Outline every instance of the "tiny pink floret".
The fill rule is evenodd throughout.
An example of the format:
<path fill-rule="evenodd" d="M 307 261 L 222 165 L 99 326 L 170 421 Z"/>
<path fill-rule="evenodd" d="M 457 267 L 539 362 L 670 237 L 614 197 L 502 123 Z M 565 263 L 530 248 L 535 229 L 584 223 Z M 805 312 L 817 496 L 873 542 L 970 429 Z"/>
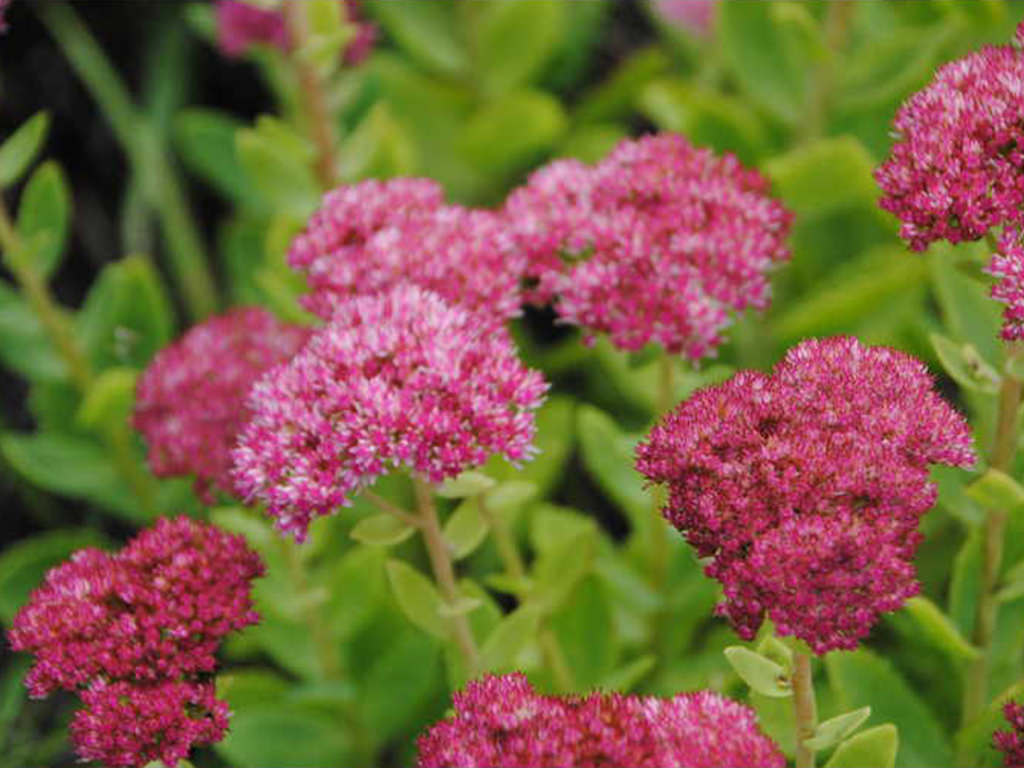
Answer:
<path fill-rule="evenodd" d="M 597 768 L 601 766 L 629 766 L 639 768 L 783 768 L 787 762 L 778 747 L 759 730 L 753 710 L 710 691 L 681 694 L 670 699 L 596 692 L 586 696 L 547 696 L 536 693 L 521 673 L 487 677 L 471 682 L 453 697 L 455 715 L 430 727 L 418 740 L 418 768 L 473 768 L 481 766 L 532 766 L 538 768 Z"/>
<path fill-rule="evenodd" d="M 157 477 L 194 475 L 197 490 L 206 501 L 212 501 L 212 488 L 232 496 L 230 452 L 248 415 L 244 404 L 250 387 L 265 371 L 291 358 L 308 338 L 309 329 L 282 323 L 267 311 L 259 308 L 241 308 L 207 320 L 189 330 L 181 339 L 159 352 L 141 376 L 137 386 L 134 425 L 142 434 L 148 446 L 148 463 Z"/>
<path fill-rule="evenodd" d="M 575 160 L 558 160 L 534 173 L 523 187 L 510 194 L 503 211 L 528 261 L 526 276 L 533 283 L 530 298 L 539 302 L 553 301 L 562 320 L 582 327 L 589 336 L 603 332 L 619 349 L 636 350 L 653 341 L 672 353 L 698 359 L 715 354 L 732 311 L 766 308 L 770 301 L 769 273 L 790 257 L 785 242 L 793 216 L 777 201 L 768 196 L 768 181 L 730 155 L 716 156 L 710 150 L 694 148 L 680 135 L 662 134 L 621 142 L 606 158 L 592 167 Z"/>
<path fill-rule="evenodd" d="M 1010 700 L 1003 707 L 1003 714 L 1011 730 L 999 730 L 994 733 L 992 743 L 995 749 L 1003 753 L 1004 768 L 1024 768 L 1024 705 L 1018 702 Z"/>
<path fill-rule="evenodd" d="M 400 465 L 434 483 L 451 478 L 499 453 L 514 463 L 532 458 L 536 411 L 548 388 L 541 375 L 522 366 L 506 330 L 481 322 L 478 316 L 418 287 L 405 284 L 385 294 L 355 298 L 339 305 L 327 326 L 315 334 L 295 359 L 269 372 L 253 388 L 248 405 L 253 415 L 233 454 L 235 483 L 247 500 L 263 502 L 281 530 L 303 539 L 312 519 L 350 504 L 350 496 Z"/>
<path fill-rule="evenodd" d="M 935 502 L 936 490 L 929 478 L 929 465 L 970 466 L 974 460 L 968 423 L 934 391 L 932 378 L 922 363 L 895 349 L 862 346 L 855 338 L 808 340 L 791 349 L 770 375 L 744 371 L 722 384 L 700 390 L 664 417 L 637 450 L 637 468 L 652 482 L 669 486 L 665 517 L 685 535 L 700 557 L 712 558 L 705 571 L 724 585 L 724 600 L 718 609 L 745 639 L 751 639 L 767 614 L 781 634 L 802 638 L 819 654 L 836 648 L 854 648 L 884 612 L 893 611 L 919 590 L 912 563 L 919 541 L 918 520 Z"/>

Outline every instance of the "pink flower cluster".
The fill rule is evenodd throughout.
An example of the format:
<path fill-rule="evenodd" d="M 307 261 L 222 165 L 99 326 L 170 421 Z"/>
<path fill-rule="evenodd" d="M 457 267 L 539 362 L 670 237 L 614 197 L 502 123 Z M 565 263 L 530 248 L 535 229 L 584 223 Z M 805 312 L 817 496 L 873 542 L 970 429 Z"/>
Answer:
<path fill-rule="evenodd" d="M 1024 224 L 1024 122 L 1021 118 L 1021 104 L 1024 99 L 1024 54 L 1016 45 L 989 46 L 940 68 L 929 86 L 911 96 L 898 112 L 894 124 L 898 137 L 888 160 L 875 172 L 884 194 L 879 204 L 902 220 L 901 234 L 914 250 L 924 250 L 932 241 L 945 239 L 952 243 L 978 239 L 1003 223 Z M 1024 23 L 1017 31 L 1017 45 L 1024 41 Z"/>
<path fill-rule="evenodd" d="M 526 185 L 511 194 L 503 210 L 529 263 L 526 276 L 536 282 L 535 301 L 555 299 L 557 312 L 566 321 L 583 327 L 591 334 L 606 333 L 617 347 L 634 351 L 651 342 L 696 359 L 712 354 L 722 340 L 721 332 L 729 322 L 729 311 L 767 307 L 771 297 L 767 274 L 789 256 L 785 243 L 792 216 L 779 202 L 767 196 L 768 181 L 754 170 L 744 168 L 733 155 L 717 157 L 709 150 L 693 148 L 681 135 L 661 134 L 623 142 L 595 167 L 572 160 L 558 160 L 533 174 Z"/>
<path fill-rule="evenodd" d="M 636 768 L 781 768 L 787 763 L 776 745 L 758 730 L 754 711 L 708 690 L 676 696 L 670 699 L 595 693 L 582 697 L 558 697 L 538 695 L 521 673 L 498 677 L 490 676 L 469 683 L 464 690 L 453 695 L 455 715 L 434 725 L 418 739 L 419 768 L 468 768 L 474 766 L 520 766 L 570 768 L 629 766 Z"/>
<path fill-rule="evenodd" d="M 701 37 L 706 37 L 710 35 L 714 19 L 715 7 L 718 0 L 653 0 L 652 4 L 658 15 L 668 22 Z"/>
<path fill-rule="evenodd" d="M 1011 727 L 1010 731 L 996 731 L 993 735 L 993 746 L 998 750 L 1004 753 L 1004 764 L 1006 768 L 1024 768 L 1024 706 L 1017 702 L 1010 701 L 1005 704 L 1003 710 L 1004 716 Z"/>
<path fill-rule="evenodd" d="M 280 528 L 303 540 L 311 520 L 350 503 L 348 497 L 391 468 L 403 465 L 434 483 L 452 477 L 498 453 L 515 462 L 532 456 L 535 411 L 548 388 L 541 375 L 523 367 L 506 332 L 481 323 L 478 317 L 418 287 L 404 284 L 387 293 L 356 298 L 340 304 L 330 322 L 290 362 L 271 371 L 253 387 L 248 405 L 254 417 L 242 432 L 234 455 L 236 485 L 246 498 L 264 503 Z"/>
<path fill-rule="evenodd" d="M 244 403 L 249 388 L 262 373 L 293 356 L 308 337 L 308 329 L 279 323 L 269 312 L 258 308 L 241 308 L 208 320 L 192 328 L 179 341 L 159 352 L 139 379 L 137 387 L 134 424 L 148 443 L 148 463 L 156 476 L 195 475 L 197 491 L 209 501 L 212 486 L 232 495 L 230 451 L 238 433 L 248 416 Z"/>
<path fill-rule="evenodd" d="M 411 283 L 434 292 L 448 301 L 478 312 L 480 317 L 499 324 L 521 312 L 519 279 L 525 265 L 502 217 L 492 212 L 443 204 L 443 192 L 437 183 L 427 179 L 398 179 L 387 181 L 370 180 L 332 190 L 324 198 L 322 205 L 290 248 L 289 263 L 307 276 L 310 293 L 302 298 L 303 306 L 327 320 L 339 303 L 353 296 L 384 292 L 401 283 Z"/>
<path fill-rule="evenodd" d="M 669 498 L 663 513 L 696 549 L 699 556 L 713 558 L 705 571 L 724 585 L 724 601 L 716 610 L 731 620 L 742 638 L 751 639 L 767 613 L 781 634 L 802 637 L 816 652 L 855 647 L 883 612 L 894 610 L 919 589 L 911 563 L 919 541 L 918 520 L 934 503 L 936 491 L 928 476 L 930 463 L 969 467 L 974 459 L 969 429 L 964 419 L 935 392 L 927 368 L 910 356 L 889 348 L 864 346 L 852 337 L 806 341 L 791 349 L 770 375 L 743 371 L 723 384 L 700 390 L 661 420 L 637 450 L 637 467 L 651 482 L 668 484 Z"/>
<path fill-rule="evenodd" d="M 253 45 L 259 44 L 272 46 L 286 52 L 292 48 L 292 38 L 283 15 L 279 10 L 262 8 L 245 0 L 217 0 L 215 12 L 217 24 L 218 45 L 225 56 L 235 58 L 245 55 Z M 344 6 L 348 21 L 356 24 L 356 33 L 354 39 L 350 41 L 344 52 L 344 62 L 349 65 L 358 64 L 368 56 L 376 39 L 376 29 L 374 25 L 360 21 L 359 0 L 344 0 Z"/>
<path fill-rule="evenodd" d="M 1004 311 L 1004 322 L 1001 334 L 1004 339 L 1009 340 L 1024 339 L 1024 246 L 1021 242 L 1021 232 L 1015 224 L 1005 228 L 999 240 L 998 250 L 993 256 L 985 271 L 1000 279 L 991 287 L 991 294 L 993 298 L 1007 305 Z"/>
<path fill-rule="evenodd" d="M 90 548 L 77 552 L 70 561 L 50 571 L 14 619 L 9 637 L 12 649 L 34 653 L 36 660 L 25 681 L 32 697 L 42 697 L 59 688 L 79 692 L 86 707 L 76 715 L 71 729 L 81 758 L 100 760 L 112 766 L 141 766 L 157 758 L 172 766 L 187 756 L 190 746 L 222 739 L 227 723 L 227 706 L 214 698 L 215 651 L 226 635 L 258 621 L 250 600 L 251 580 L 263 574 L 263 564 L 241 538 L 185 517 L 160 520 L 114 555 Z"/>

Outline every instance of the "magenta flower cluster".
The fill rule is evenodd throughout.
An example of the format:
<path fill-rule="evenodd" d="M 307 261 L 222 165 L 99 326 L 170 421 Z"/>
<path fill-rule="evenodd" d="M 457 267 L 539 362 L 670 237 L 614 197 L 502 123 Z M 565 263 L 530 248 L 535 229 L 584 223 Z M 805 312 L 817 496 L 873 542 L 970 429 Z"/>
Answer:
<path fill-rule="evenodd" d="M 197 492 L 207 500 L 211 499 L 213 486 L 228 494 L 233 494 L 230 453 L 238 433 L 248 416 L 244 401 L 251 385 L 266 370 L 289 359 L 307 339 L 309 331 L 300 327 L 281 323 L 265 310 L 257 308 L 240 308 L 210 319 L 191 329 L 179 340 L 158 353 L 138 381 L 133 425 L 141 432 L 148 446 L 148 463 L 156 476 L 195 475 Z"/>
<path fill-rule="evenodd" d="M 481 323 L 477 316 L 413 285 L 402 285 L 388 293 L 356 298 L 340 304 L 330 321 L 290 362 L 271 371 L 253 387 L 248 405 L 253 417 L 241 434 L 234 456 L 236 485 L 248 501 L 262 501 L 281 529 L 303 539 L 311 520 L 350 503 L 348 497 L 394 467 L 404 466 L 433 483 L 451 478 L 499 453 L 516 463 L 533 455 L 534 413 L 548 388 L 541 375 L 523 367 L 506 332 Z"/>
<path fill-rule="evenodd" d="M 410 283 L 434 292 L 448 301 L 478 312 L 480 318 L 497 324 L 521 313 L 520 275 L 525 265 L 502 218 L 493 212 L 443 204 L 443 190 L 433 180 L 408 178 L 383 181 L 370 180 L 333 190 L 325 196 L 321 207 L 311 218 L 305 231 L 295 239 L 289 253 L 289 264 L 306 275 L 310 290 L 301 300 L 305 308 L 328 320 L 338 304 L 352 297 L 387 291 L 398 284 Z"/>
<path fill-rule="evenodd" d="M 708 690 L 678 695 L 670 699 L 595 693 L 585 696 L 554 697 L 537 694 L 522 674 L 483 677 L 453 695 L 455 715 L 432 726 L 418 739 L 419 768 L 468 768 L 476 766 L 530 766 L 536 768 L 585 768 L 603 766 L 629 766 L 637 768 L 781 768 L 787 763 L 776 745 L 758 730 L 754 711 Z"/>
<path fill-rule="evenodd" d="M 1024 705 L 1014 701 L 1008 701 L 1003 708 L 1003 714 L 1010 727 L 1007 731 L 996 731 L 993 735 L 993 746 L 1003 754 L 1005 768 L 1024 768 Z"/>
<path fill-rule="evenodd" d="M 897 113 L 894 124 L 898 137 L 886 162 L 875 173 L 884 195 L 879 204 L 902 220 L 901 234 L 915 250 L 922 250 L 937 239 L 953 243 L 978 239 L 1004 223 L 1024 224 L 1024 125 L 1019 107 L 1024 96 L 1024 54 L 1016 45 L 988 46 L 940 68 L 929 85 L 909 98 Z M 1024 37 L 1024 24 L 1017 31 L 1018 46 Z"/>
<path fill-rule="evenodd" d="M 767 195 L 768 181 L 754 170 L 744 168 L 733 155 L 715 156 L 710 150 L 694 148 L 680 135 L 662 134 L 621 142 L 606 158 L 592 167 L 574 160 L 558 160 L 533 174 L 526 185 L 510 194 L 503 211 L 529 261 L 527 277 L 535 283 L 534 300 L 553 300 L 560 317 L 592 334 L 605 333 L 621 349 L 636 350 L 652 342 L 695 359 L 713 354 L 729 321 L 729 311 L 766 307 L 770 300 L 769 272 L 789 257 L 785 243 L 792 215 L 777 201 Z"/>
<path fill-rule="evenodd" d="M 1000 335 L 1008 341 L 1024 339 L 1024 246 L 1021 242 L 1021 232 L 1016 225 L 1009 225 L 1003 231 L 998 242 L 998 248 L 985 271 L 999 279 L 991 288 L 991 296 L 1006 305 L 1003 314 L 1004 320 Z"/>
<path fill-rule="evenodd" d="M 934 391 L 932 378 L 921 363 L 902 352 L 882 347 L 867 347 L 850 337 L 806 341 L 791 349 L 770 375 L 743 371 L 723 384 L 700 390 L 661 420 L 637 450 L 637 467 L 651 482 L 667 484 L 670 494 L 663 514 L 710 563 L 705 571 L 724 585 L 724 600 L 716 612 L 727 617 L 744 639 L 751 639 L 767 614 L 780 633 L 804 639 L 816 652 L 855 647 L 884 611 L 894 611 L 919 589 L 912 562 L 919 541 L 918 520 L 935 502 L 936 489 L 929 479 L 929 464 L 969 466 L 975 460 L 967 422 Z"/>
<path fill-rule="evenodd" d="M 216 16 L 218 45 L 225 56 L 235 58 L 245 55 L 255 45 L 269 45 L 286 52 L 291 50 L 293 41 L 284 16 L 279 10 L 263 8 L 245 0 L 217 0 L 215 12 Z M 356 36 L 350 41 L 344 52 L 344 63 L 355 66 L 369 55 L 375 41 L 377 33 L 374 25 L 360 21 L 359 0 L 338 0 L 343 3 L 348 21 L 356 25 Z"/>
<path fill-rule="evenodd" d="M 251 580 L 263 574 L 263 564 L 241 538 L 185 517 L 160 520 L 114 555 L 91 548 L 77 552 L 70 561 L 50 571 L 14 619 L 9 637 L 12 649 L 32 653 L 36 660 L 25 681 L 32 697 L 42 697 L 59 688 L 79 693 L 85 706 L 75 717 L 71 729 L 80 757 L 114 766 L 140 766 L 157 759 L 171 766 L 186 757 L 191 745 L 222 739 L 227 723 L 227 705 L 214 698 L 215 653 L 224 636 L 258 621 L 250 600 Z"/>

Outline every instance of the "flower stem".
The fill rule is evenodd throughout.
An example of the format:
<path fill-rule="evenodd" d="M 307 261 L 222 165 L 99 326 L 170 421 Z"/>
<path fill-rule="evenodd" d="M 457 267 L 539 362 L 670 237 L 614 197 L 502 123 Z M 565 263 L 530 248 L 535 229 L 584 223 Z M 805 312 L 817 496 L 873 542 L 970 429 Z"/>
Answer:
<path fill-rule="evenodd" d="M 363 490 L 362 495 L 381 511 L 392 515 L 404 523 L 417 528 L 421 527 L 421 519 L 411 514 L 384 498 L 373 492 L 368 490 Z"/>
<path fill-rule="evenodd" d="M 966 726 L 980 716 L 988 702 L 988 678 L 991 662 L 991 647 L 998 617 L 999 603 L 995 596 L 1002 561 L 1007 515 L 1006 509 L 988 509 L 984 522 L 981 561 L 981 583 L 974 628 L 973 639 L 981 654 L 968 668 L 965 681 L 961 723 Z M 1022 382 L 1006 370 L 1000 389 L 997 410 L 996 432 L 989 459 L 990 467 L 1005 472 L 1011 469 L 1016 449 L 1018 425 L 1018 414 L 1021 403 Z M 1010 357 L 1015 357 L 1019 350 L 1010 349 Z"/>
<path fill-rule="evenodd" d="M 499 555 L 507 574 L 517 581 L 523 581 L 528 577 L 525 566 L 515 541 L 504 520 L 489 509 L 482 495 L 476 499 L 482 516 L 486 520 L 494 536 Z M 538 642 L 547 667 L 559 692 L 568 692 L 573 690 L 575 686 L 571 670 L 568 665 L 565 655 L 557 636 L 549 627 L 545 626 L 542 617 L 538 635 Z M 529 594 L 524 598 L 529 601 Z"/>
<path fill-rule="evenodd" d="M 293 0 L 286 0 L 283 8 L 288 27 L 294 43 L 294 51 L 291 58 L 299 84 L 309 132 L 317 150 L 316 174 L 324 190 L 333 189 L 339 182 L 337 167 L 337 131 L 329 109 L 322 79 L 314 66 L 299 54 L 309 36 L 308 21 L 303 3 Z"/>
<path fill-rule="evenodd" d="M 64 3 L 41 3 L 37 8 L 40 18 L 102 110 L 134 169 L 134 177 L 145 180 L 143 191 L 147 201 L 159 217 L 171 269 L 192 318 L 201 319 L 215 310 L 218 304 L 215 286 L 198 229 L 192 217 L 180 182 L 152 125 L 137 109 L 123 83 L 101 48 L 72 8 Z"/>
<path fill-rule="evenodd" d="M 795 758 L 795 768 L 815 768 L 815 752 L 804 745 L 804 741 L 812 737 L 817 726 L 817 714 L 810 655 L 794 650 L 793 657 L 794 666 L 792 680 L 796 735 Z"/>
<path fill-rule="evenodd" d="M 443 537 L 434 502 L 432 488 L 425 480 L 415 477 L 413 481 L 417 500 L 421 532 L 429 557 L 436 582 L 443 598 L 450 604 L 455 604 L 460 598 L 449 548 Z M 467 674 L 471 679 L 479 673 L 480 658 L 478 649 L 466 616 L 463 612 L 451 617 L 453 637 L 466 665 Z"/>

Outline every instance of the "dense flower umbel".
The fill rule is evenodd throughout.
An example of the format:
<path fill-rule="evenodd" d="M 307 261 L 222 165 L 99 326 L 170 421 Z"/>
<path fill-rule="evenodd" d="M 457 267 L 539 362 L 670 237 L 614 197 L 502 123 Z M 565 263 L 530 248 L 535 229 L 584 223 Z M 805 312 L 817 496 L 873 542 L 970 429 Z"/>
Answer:
<path fill-rule="evenodd" d="M 792 215 L 767 194 L 768 182 L 755 171 L 744 168 L 733 155 L 715 156 L 710 150 L 693 148 L 681 135 L 663 134 L 622 142 L 601 162 L 591 167 L 574 160 L 559 160 L 536 172 L 525 186 L 509 195 L 504 211 L 530 264 L 526 274 L 538 283 L 532 297 L 542 302 L 554 298 L 560 317 L 593 333 L 607 333 L 614 345 L 634 351 L 651 341 L 695 359 L 713 354 L 729 321 L 728 311 L 767 307 L 771 297 L 767 273 L 789 257 L 785 242 Z"/>
<path fill-rule="evenodd" d="M 1003 712 L 1006 719 L 1011 727 L 1010 731 L 996 731 L 993 735 L 993 746 L 1004 754 L 1004 765 L 1008 768 L 1024 768 L 1024 706 L 1017 702 L 1009 701 L 1004 705 Z"/>
<path fill-rule="evenodd" d="M 195 475 L 197 491 L 208 498 L 212 485 L 231 495 L 230 452 L 239 430 L 246 420 L 245 398 L 251 385 L 268 369 L 289 359 L 307 339 L 309 331 L 301 327 L 280 323 L 267 311 L 257 308 L 241 308 L 208 320 L 192 328 L 179 341 L 159 352 L 138 381 L 134 424 L 148 443 L 148 462 L 157 476 Z"/>
<path fill-rule="evenodd" d="M 213 682 L 164 682 L 140 685 L 123 682 L 107 683 L 99 680 L 95 685 L 81 693 L 84 707 L 75 714 L 70 727 L 77 754 L 84 761 L 97 761 L 107 766 L 143 766 L 154 761 L 160 761 L 167 766 L 174 766 L 186 759 L 192 746 L 214 743 L 223 739 L 227 729 L 229 714 L 227 702 L 216 699 Z"/>
<path fill-rule="evenodd" d="M 287 364 L 272 370 L 254 386 L 248 403 L 254 418 L 245 428 L 234 453 L 236 485 L 249 500 L 260 500 L 277 520 L 279 528 L 302 539 L 312 518 L 348 504 L 350 495 L 392 468 L 401 465 L 436 483 L 484 462 L 492 454 L 502 454 L 514 462 L 531 457 L 535 427 L 534 412 L 548 388 L 540 375 L 523 367 L 505 330 L 492 328 L 467 311 L 447 304 L 438 295 L 405 284 L 388 293 L 352 299 L 340 305 L 327 326 L 313 336 L 301 352 Z"/>
<path fill-rule="evenodd" d="M 709 691 L 678 695 L 670 699 L 595 693 L 585 696 L 559 697 L 538 695 L 521 673 L 498 677 L 490 676 L 469 683 L 464 690 L 453 695 L 455 715 L 434 725 L 418 739 L 419 768 L 461 768 L 491 766 L 522 766 L 572 768 L 607 766 L 628 766 L 638 768 L 782 768 L 786 760 L 775 744 L 758 730 L 753 710 Z"/>
<path fill-rule="evenodd" d="M 1020 230 L 1015 226 L 1007 226 L 1000 237 L 997 252 L 993 256 L 986 271 L 1000 280 L 990 288 L 992 297 L 1007 305 L 1004 310 L 1004 322 L 1001 333 L 1003 338 L 1009 340 L 1024 339 L 1024 246 L 1021 242 Z"/>
<path fill-rule="evenodd" d="M 224 635 L 258 621 L 250 600 L 250 582 L 264 571 L 258 556 L 248 549 L 242 538 L 184 517 L 160 520 L 114 555 L 90 548 L 76 553 L 70 561 L 50 571 L 15 618 L 9 637 L 13 649 L 34 653 L 37 661 L 25 679 L 32 697 L 43 697 L 58 688 L 75 690 L 100 678 L 110 681 L 154 681 L 187 677 L 214 671 L 215 652 Z"/>
<path fill-rule="evenodd" d="M 525 265 L 503 218 L 492 212 L 441 204 L 441 188 L 432 180 L 400 179 L 385 182 L 369 181 L 337 189 L 325 196 L 321 209 L 312 218 L 306 231 L 295 240 L 290 253 L 290 264 L 307 275 L 310 293 L 302 298 L 303 306 L 327 320 L 339 302 L 351 297 L 385 291 L 405 281 L 440 294 L 446 300 L 479 312 L 480 316 L 499 323 L 521 312 L 519 281 Z"/>
<path fill-rule="evenodd" d="M 270 45 L 286 52 L 292 48 L 292 38 L 283 15 L 279 10 L 262 8 L 245 0 L 217 0 L 216 13 L 218 44 L 224 55 L 235 58 L 245 55 L 254 44 Z M 344 63 L 354 65 L 364 60 L 371 50 L 376 37 L 375 25 L 359 22 L 360 17 L 358 0 L 344 0 L 344 7 L 349 21 L 356 24 L 355 36 L 346 47 L 344 54 Z"/>
<path fill-rule="evenodd" d="M 721 385 L 702 389 L 663 418 L 638 449 L 637 467 L 651 482 L 668 484 L 669 498 L 663 514 L 685 535 L 701 557 L 712 557 L 706 573 L 724 583 L 724 601 L 718 608 L 747 640 L 752 637 L 767 613 L 782 634 L 799 636 L 818 652 L 855 647 L 882 612 L 894 610 L 918 589 L 911 561 L 919 541 L 918 520 L 935 502 L 935 487 L 929 480 L 929 464 L 970 465 L 974 460 L 968 425 L 934 390 L 926 367 L 911 357 L 894 349 L 865 347 L 854 338 L 807 340 L 791 350 L 770 375 L 743 371 Z"/>
<path fill-rule="evenodd" d="M 86 708 L 75 717 L 71 731 L 81 758 L 100 760 L 110 765 L 144 765 L 157 757 L 172 765 L 187 754 L 190 745 L 219 740 L 226 726 L 227 706 L 215 700 L 209 678 L 215 667 L 215 651 L 226 634 L 257 622 L 250 598 L 251 580 L 263 574 L 263 564 L 240 537 L 185 517 L 160 520 L 113 555 L 89 548 L 76 553 L 70 561 L 50 571 L 14 619 L 9 636 L 12 649 L 34 653 L 36 660 L 25 681 L 32 697 L 43 697 L 59 687 L 80 693 Z"/>
<path fill-rule="evenodd" d="M 1003 223 L 1024 224 L 1024 56 L 1017 46 L 989 46 L 940 68 L 929 86 L 911 96 L 898 112 L 894 124 L 898 137 L 888 160 L 875 172 L 884 195 L 879 204 L 902 220 L 901 234 L 915 250 L 924 250 L 932 241 L 945 239 L 953 243 L 980 238 Z M 1018 45 L 1024 36 L 1024 24 L 1017 31 Z"/>

